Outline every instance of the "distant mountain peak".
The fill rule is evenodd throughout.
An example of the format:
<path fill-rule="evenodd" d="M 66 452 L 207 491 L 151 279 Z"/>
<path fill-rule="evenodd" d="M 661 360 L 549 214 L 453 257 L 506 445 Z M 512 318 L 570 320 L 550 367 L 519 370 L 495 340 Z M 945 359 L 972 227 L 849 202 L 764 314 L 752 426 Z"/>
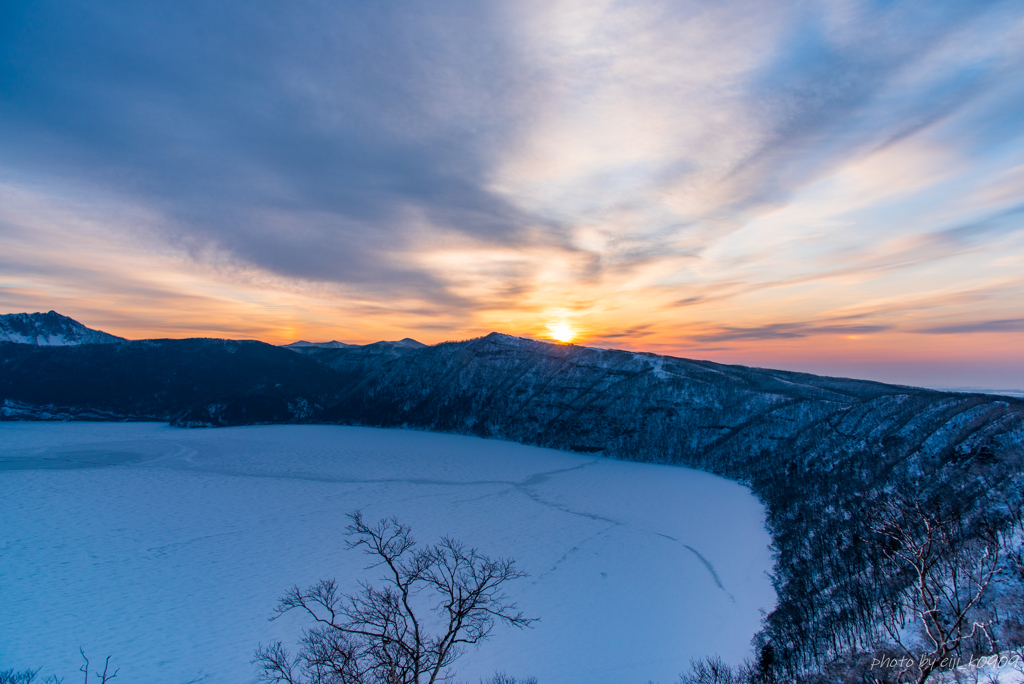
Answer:
<path fill-rule="evenodd" d="M 0 315 L 0 342 L 11 342 L 39 346 L 70 346 L 86 344 L 108 344 L 122 342 L 126 339 L 97 330 L 91 329 L 71 318 L 51 310 L 45 313 L 20 313 Z"/>
<path fill-rule="evenodd" d="M 309 342 L 304 340 L 300 340 L 289 344 L 281 345 L 284 348 L 304 348 L 308 347 L 327 348 L 343 348 L 357 346 L 352 344 L 340 342 L 335 340 L 328 342 Z"/>
<path fill-rule="evenodd" d="M 325 342 L 310 342 L 302 340 L 279 346 L 296 351 L 301 351 L 319 349 L 379 349 L 383 348 L 390 349 L 419 349 L 428 346 L 411 338 L 405 338 L 398 341 L 380 341 L 364 345 L 345 343 L 337 341 Z"/>
<path fill-rule="evenodd" d="M 414 349 L 426 347 L 427 345 L 408 337 L 401 340 L 397 341 L 388 342 L 388 344 Z"/>

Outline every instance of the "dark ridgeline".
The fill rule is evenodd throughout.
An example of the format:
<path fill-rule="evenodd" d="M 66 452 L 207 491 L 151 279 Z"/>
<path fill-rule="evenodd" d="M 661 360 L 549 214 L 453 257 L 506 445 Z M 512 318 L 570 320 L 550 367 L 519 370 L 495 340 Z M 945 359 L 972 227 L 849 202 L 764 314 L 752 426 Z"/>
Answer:
<path fill-rule="evenodd" d="M 2 417 L 9 420 L 154 420 L 194 426 L 306 422 L 323 412 L 323 406 L 315 404 L 337 395 L 342 376 L 299 354 L 259 342 L 206 339 L 148 340 L 101 345 L 97 344 L 56 347 L 37 347 L 24 344 L 0 343 L 0 395 L 3 399 Z"/>
<path fill-rule="evenodd" d="M 178 426 L 218 426 L 269 423 L 325 423 L 412 428 L 504 439 L 631 460 L 692 466 L 746 482 L 765 504 L 777 555 L 773 577 L 780 603 L 768 616 L 759 642 L 772 644 L 779 668 L 790 673 L 820 664 L 838 651 L 868 647 L 878 635 L 879 609 L 908 580 L 875 574 L 880 562 L 864 512 L 892 497 L 954 505 L 967 521 L 982 515 L 1004 529 L 1020 523 L 1024 456 L 1024 402 L 1008 397 L 948 393 L 868 382 L 541 342 L 495 334 L 474 340 L 419 347 L 406 341 L 347 347 L 304 346 L 285 349 L 260 343 L 217 340 L 159 340 L 49 348 L 0 343 L 0 395 L 4 419 L 166 420 Z"/>

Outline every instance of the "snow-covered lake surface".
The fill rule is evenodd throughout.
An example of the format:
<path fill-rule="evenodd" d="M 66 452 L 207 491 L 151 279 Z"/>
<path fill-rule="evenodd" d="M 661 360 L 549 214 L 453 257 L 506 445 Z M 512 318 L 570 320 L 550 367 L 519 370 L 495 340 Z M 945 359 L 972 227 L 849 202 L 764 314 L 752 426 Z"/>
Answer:
<path fill-rule="evenodd" d="M 497 628 L 492 638 L 457 662 L 457 681 L 475 682 L 498 669 L 516 676 L 536 675 L 541 684 L 672 683 L 691 657 L 717 653 L 734 662 L 746 656 L 762 610 L 771 609 L 775 598 L 767 573 L 772 565 L 763 508 L 746 488 L 722 478 L 685 468 L 623 462 L 491 440 L 409 431 L 330 426 L 274 426 L 181 431 L 161 424 L 0 423 L 0 669 L 38 667 L 77 682 L 80 645 L 95 662 L 110 654 L 124 684 L 247 683 L 256 680 L 251 660 L 256 645 L 280 639 L 292 645 L 306 623 L 297 615 L 269 623 L 277 598 L 290 587 L 333 576 L 353 591 L 359 578 L 375 579 L 376 571 L 364 571 L 365 557 L 344 548 L 345 514 L 360 508 L 369 520 L 395 515 L 424 543 L 449 534 L 493 556 L 512 556 L 531 576 L 508 585 L 525 614 L 541 618 L 532 630 Z"/>

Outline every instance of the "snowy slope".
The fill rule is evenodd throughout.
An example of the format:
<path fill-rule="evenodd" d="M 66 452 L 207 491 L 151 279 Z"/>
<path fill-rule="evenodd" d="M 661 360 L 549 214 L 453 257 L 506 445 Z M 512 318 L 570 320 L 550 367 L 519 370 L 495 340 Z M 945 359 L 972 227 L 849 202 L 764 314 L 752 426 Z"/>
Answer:
<path fill-rule="evenodd" d="M 41 346 L 63 346 L 87 344 L 105 344 L 121 342 L 126 340 L 101 331 L 91 329 L 72 319 L 52 311 L 45 313 L 23 313 L 0 315 L 0 342 L 11 342 Z"/>
<path fill-rule="evenodd" d="M 542 684 L 671 683 L 692 657 L 714 652 L 738 661 L 775 597 L 766 573 L 771 565 L 763 508 L 742 485 L 686 468 L 624 462 L 470 437 L 340 426 L 273 426 L 184 431 L 154 424 L 0 424 L 0 500 L 5 501 L 0 532 L 0 668 L 38 667 L 69 677 L 77 673 L 79 645 L 97 659 L 113 653 L 122 681 L 161 684 L 254 682 L 250 659 L 257 644 L 279 639 L 294 643 L 304 623 L 290 618 L 268 623 L 277 597 L 290 586 L 333 576 L 350 590 L 365 573 L 361 556 L 343 549 L 345 513 L 361 508 L 370 518 L 397 515 L 424 542 L 449 534 L 493 555 L 511 555 L 532 576 L 509 587 L 525 614 L 542 618 L 534 629 L 518 632 L 503 629 L 459 662 L 458 681 L 473 682 L 499 668 L 517 676 L 536 675 Z"/>

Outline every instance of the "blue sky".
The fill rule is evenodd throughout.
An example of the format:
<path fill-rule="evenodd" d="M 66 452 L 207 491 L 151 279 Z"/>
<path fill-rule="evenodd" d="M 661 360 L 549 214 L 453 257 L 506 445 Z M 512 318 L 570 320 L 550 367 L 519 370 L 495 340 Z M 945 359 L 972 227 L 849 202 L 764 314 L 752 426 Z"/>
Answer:
<path fill-rule="evenodd" d="M 0 303 L 8 311 L 58 310 L 95 327 L 130 336 L 216 335 L 282 342 L 303 338 L 361 341 L 412 336 L 429 343 L 497 331 L 541 337 L 569 327 L 581 343 L 920 384 L 1024 387 L 1024 12 L 1018 2 L 414 2 L 12 2 L 0 7 Z"/>

